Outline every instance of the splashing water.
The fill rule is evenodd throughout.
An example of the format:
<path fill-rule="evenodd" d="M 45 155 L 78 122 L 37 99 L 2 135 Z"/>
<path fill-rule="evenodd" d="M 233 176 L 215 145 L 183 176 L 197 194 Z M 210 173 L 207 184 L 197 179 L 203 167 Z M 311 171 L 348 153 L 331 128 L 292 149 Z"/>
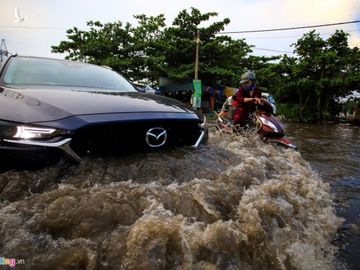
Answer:
<path fill-rule="evenodd" d="M 264 144 L 252 133 L 233 137 L 210 133 L 210 144 L 197 150 L 181 149 L 143 154 L 133 154 L 125 158 L 87 159 L 77 166 L 61 164 L 37 171 L 10 171 L 0 175 L 1 206 L 0 215 L 0 255 L 17 258 L 24 258 L 29 269 L 216 269 L 336 269 L 343 267 L 335 260 L 337 249 L 331 243 L 342 220 L 336 216 L 329 186 L 320 179 L 298 152 L 272 145 Z"/>

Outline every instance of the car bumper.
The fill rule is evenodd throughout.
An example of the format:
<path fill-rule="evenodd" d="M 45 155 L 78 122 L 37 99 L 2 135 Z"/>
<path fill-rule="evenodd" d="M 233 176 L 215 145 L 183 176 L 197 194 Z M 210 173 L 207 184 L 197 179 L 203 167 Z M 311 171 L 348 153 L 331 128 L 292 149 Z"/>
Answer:
<path fill-rule="evenodd" d="M 0 171 L 17 168 L 22 169 L 28 169 L 37 168 L 49 165 L 56 162 L 60 160 L 63 155 L 63 151 L 57 148 L 44 147 L 40 146 L 27 145 L 7 143 L 2 142 L 0 145 L 1 158 L 0 163 Z"/>
<path fill-rule="evenodd" d="M 47 142 L 32 140 L 11 140 L 7 139 L 0 142 L 1 162 L 0 169 L 6 169 L 12 166 L 18 168 L 29 168 L 41 166 L 45 166 L 58 161 L 65 157 L 77 163 L 81 161 L 81 157 L 92 151 L 78 151 L 74 145 L 72 147 L 72 138 L 64 138 L 54 142 L 47 141 Z M 189 146 L 196 148 L 202 144 L 206 144 L 208 140 L 208 130 L 207 127 L 199 130 L 198 135 L 195 136 L 194 143 Z M 122 150 L 121 147 L 119 153 Z"/>

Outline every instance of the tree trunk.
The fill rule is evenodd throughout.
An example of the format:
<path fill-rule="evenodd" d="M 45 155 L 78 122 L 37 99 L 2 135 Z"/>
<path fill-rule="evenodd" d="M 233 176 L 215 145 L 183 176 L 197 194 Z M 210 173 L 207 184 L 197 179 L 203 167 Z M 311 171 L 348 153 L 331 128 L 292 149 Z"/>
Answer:
<path fill-rule="evenodd" d="M 322 102 L 321 97 L 322 99 L 323 88 L 322 84 L 320 83 L 319 90 L 319 92 L 317 94 L 317 113 L 316 111 L 317 117 L 317 124 L 321 124 L 320 123 L 322 119 L 322 112 L 321 108 Z M 324 68 L 322 68 L 320 78 L 320 82 L 321 82 L 322 82 L 324 75 Z"/>
<path fill-rule="evenodd" d="M 300 121 L 303 122 L 304 122 L 305 119 L 304 118 L 303 113 L 310 98 L 310 95 L 307 95 L 305 102 L 303 104 L 302 101 L 303 99 L 301 93 L 300 96 L 300 106 L 299 113 Z"/>
<path fill-rule="evenodd" d="M 316 111 L 317 117 L 317 124 L 320 124 L 322 116 L 321 118 L 322 111 L 321 113 L 321 91 L 320 94 L 317 95 L 317 113 Z"/>

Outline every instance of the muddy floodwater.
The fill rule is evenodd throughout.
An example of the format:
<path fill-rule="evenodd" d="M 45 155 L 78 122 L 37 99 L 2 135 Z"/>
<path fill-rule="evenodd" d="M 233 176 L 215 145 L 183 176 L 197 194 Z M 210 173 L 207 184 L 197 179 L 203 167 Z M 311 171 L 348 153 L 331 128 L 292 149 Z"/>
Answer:
<path fill-rule="evenodd" d="M 337 215 L 345 219 L 338 231 L 335 243 L 339 248 L 339 252 L 338 257 L 347 263 L 347 269 L 351 269 L 355 270 L 360 269 L 360 127 L 343 124 L 341 125 L 323 125 L 293 124 L 287 124 L 289 134 L 294 136 L 299 145 L 299 150 L 304 158 L 309 161 L 313 169 L 318 172 L 323 181 L 331 185 L 331 192 L 336 203 Z"/>
<path fill-rule="evenodd" d="M 342 149 L 340 144 L 335 146 L 325 138 L 307 134 L 306 127 L 288 124 L 289 135 L 301 146 L 297 151 L 263 143 L 256 135 L 251 133 L 240 136 L 221 135 L 211 130 L 209 144 L 198 149 L 179 149 L 148 153 L 136 153 L 116 158 L 86 158 L 80 165 L 72 166 L 61 162 L 50 167 L 34 171 L 8 171 L 0 174 L 0 260 L 17 263 L 14 269 L 177 269 L 231 270 L 242 269 L 352 269 L 354 262 L 348 252 L 349 238 L 357 233 L 355 223 L 346 214 L 353 196 L 352 189 L 358 189 L 358 178 L 336 166 L 338 160 L 353 160 L 343 165 L 356 175 L 359 168 L 352 155 L 359 159 L 360 149 L 355 153 L 336 153 Z M 325 170 L 328 160 L 321 154 L 327 151 L 332 161 Z M 349 144 L 350 138 L 345 136 L 340 139 Z M 0 266 L 0 269 L 13 269 L 9 266 Z"/>

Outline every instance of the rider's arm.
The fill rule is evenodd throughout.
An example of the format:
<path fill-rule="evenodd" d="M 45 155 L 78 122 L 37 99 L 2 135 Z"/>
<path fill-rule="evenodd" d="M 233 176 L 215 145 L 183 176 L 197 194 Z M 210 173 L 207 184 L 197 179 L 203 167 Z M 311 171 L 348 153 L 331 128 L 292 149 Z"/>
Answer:
<path fill-rule="evenodd" d="M 229 105 L 230 105 L 228 101 L 228 99 L 226 99 L 222 106 L 221 110 L 218 116 L 221 117 L 226 117 L 227 114 L 229 110 Z"/>
<path fill-rule="evenodd" d="M 256 87 L 253 91 L 252 96 L 251 98 L 247 98 L 247 101 L 244 102 L 249 102 L 253 103 L 260 104 L 262 103 L 261 98 L 261 91 L 260 89 Z"/>
<path fill-rule="evenodd" d="M 222 109 L 221 107 L 221 111 L 223 111 L 227 112 L 229 109 L 229 105 L 230 105 L 227 99 L 223 104 Z"/>
<path fill-rule="evenodd" d="M 260 103 L 261 101 L 259 98 L 255 97 L 254 98 L 250 97 L 251 98 L 244 98 L 244 102 L 247 103 Z"/>

